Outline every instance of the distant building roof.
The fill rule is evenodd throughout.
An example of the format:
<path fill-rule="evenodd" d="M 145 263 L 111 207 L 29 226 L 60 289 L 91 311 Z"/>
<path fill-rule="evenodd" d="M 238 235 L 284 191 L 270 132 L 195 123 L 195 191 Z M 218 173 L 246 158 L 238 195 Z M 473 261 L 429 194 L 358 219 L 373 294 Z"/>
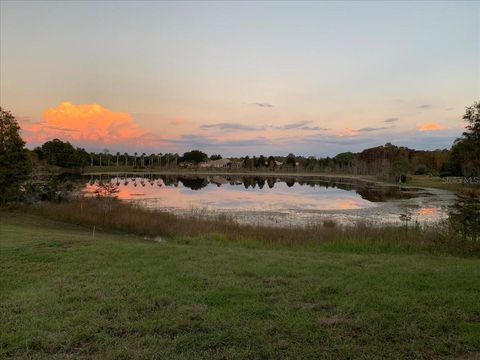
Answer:
<path fill-rule="evenodd" d="M 223 158 L 225 159 L 213 160 L 212 160 L 207 163 L 211 166 L 225 166 L 231 163 L 231 160 L 227 158 Z"/>

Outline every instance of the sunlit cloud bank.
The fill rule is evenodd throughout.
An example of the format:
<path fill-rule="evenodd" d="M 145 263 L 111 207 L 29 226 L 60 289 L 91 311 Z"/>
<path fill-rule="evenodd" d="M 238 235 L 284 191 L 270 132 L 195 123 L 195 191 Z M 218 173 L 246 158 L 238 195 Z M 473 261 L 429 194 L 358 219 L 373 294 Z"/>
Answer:
<path fill-rule="evenodd" d="M 117 112 L 98 104 L 75 104 L 71 102 L 64 102 L 56 107 L 44 110 L 43 121 L 36 122 L 28 117 L 19 117 L 27 144 L 32 147 L 54 138 L 70 141 L 73 145 L 96 151 L 106 148 L 113 152 L 135 151 L 156 153 L 161 152 L 182 152 L 194 149 L 198 149 L 211 153 L 220 153 L 226 156 L 236 156 L 265 154 L 285 155 L 291 152 L 300 155 L 331 156 L 346 151 L 357 151 L 391 142 L 398 145 L 421 149 L 449 148 L 456 137 L 460 136 L 462 128 L 453 126 L 447 127 L 433 122 L 417 123 L 411 120 L 409 124 L 398 123 L 399 118 L 386 117 L 370 124 L 362 122 L 363 127 L 328 128 L 323 125 L 336 125 L 328 122 L 305 120 L 279 122 L 273 118 L 264 123 L 246 122 L 199 122 L 192 116 L 164 116 L 160 114 L 131 114 L 127 112 Z"/>
<path fill-rule="evenodd" d="M 54 138 L 58 138 L 71 141 L 77 144 L 133 144 L 144 143 L 145 137 L 149 135 L 147 131 L 134 122 L 130 114 L 125 112 L 118 112 L 112 111 L 98 104 L 76 104 L 69 102 L 63 102 L 58 107 L 45 110 L 43 116 L 43 121 L 23 124 L 24 133 L 27 143 L 41 143 Z"/>
<path fill-rule="evenodd" d="M 348 128 L 344 128 L 339 135 L 340 136 L 357 136 L 361 134 L 362 133 L 366 133 L 380 131 L 394 128 L 395 126 L 391 125 L 393 126 L 383 127 L 367 127 L 356 129 Z"/>

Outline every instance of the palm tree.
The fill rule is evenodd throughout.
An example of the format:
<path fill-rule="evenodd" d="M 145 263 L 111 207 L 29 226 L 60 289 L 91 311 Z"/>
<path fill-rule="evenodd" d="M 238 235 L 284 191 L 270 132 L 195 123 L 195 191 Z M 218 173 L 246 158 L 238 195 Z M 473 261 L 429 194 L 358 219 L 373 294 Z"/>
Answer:
<path fill-rule="evenodd" d="M 159 166 L 161 169 L 161 163 L 162 153 L 158 153 L 159 161 Z"/>
<path fill-rule="evenodd" d="M 110 159 L 109 154 L 110 153 L 109 149 L 105 148 L 104 151 L 105 156 L 107 159 L 107 164 L 109 167 L 110 163 Z"/>
<path fill-rule="evenodd" d="M 119 164 L 119 159 L 120 153 L 118 152 L 116 153 L 117 161 L 116 165 L 118 168 Z"/>
<path fill-rule="evenodd" d="M 143 152 L 141 156 L 141 159 L 142 167 L 145 167 L 145 159 L 146 153 Z"/>
<path fill-rule="evenodd" d="M 125 166 L 128 166 L 128 154 L 126 151 L 124 154 L 125 162 Z"/>
<path fill-rule="evenodd" d="M 134 154 L 134 167 L 136 167 L 136 161 L 138 154 L 136 151 Z"/>
<path fill-rule="evenodd" d="M 92 152 L 90 153 L 91 163 L 91 167 L 93 167 L 93 157 L 94 153 Z"/>

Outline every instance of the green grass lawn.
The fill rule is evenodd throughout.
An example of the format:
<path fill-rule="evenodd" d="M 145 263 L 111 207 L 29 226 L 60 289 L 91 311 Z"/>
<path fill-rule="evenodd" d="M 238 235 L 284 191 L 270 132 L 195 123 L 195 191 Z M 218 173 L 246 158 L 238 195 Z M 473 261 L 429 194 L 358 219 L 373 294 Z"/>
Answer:
<path fill-rule="evenodd" d="M 419 254 L 370 252 L 332 246 L 296 247 L 233 244 L 219 239 L 176 239 L 157 243 L 132 235 L 98 232 L 93 240 L 89 229 L 53 222 L 32 215 L 0 213 L 1 264 L 0 315 L 0 358 L 122 358 L 126 359 L 143 358 L 231 358 L 235 359 L 280 358 L 370 359 L 375 358 L 478 358 L 480 354 L 480 263 L 479 259 Z"/>
<path fill-rule="evenodd" d="M 422 187 L 426 187 L 437 188 L 447 190 L 454 192 L 460 192 L 468 190 L 479 189 L 479 186 L 474 184 L 467 184 L 451 182 L 448 182 L 448 179 L 443 179 L 439 176 L 417 175 L 408 175 L 406 184 L 408 185 Z"/>

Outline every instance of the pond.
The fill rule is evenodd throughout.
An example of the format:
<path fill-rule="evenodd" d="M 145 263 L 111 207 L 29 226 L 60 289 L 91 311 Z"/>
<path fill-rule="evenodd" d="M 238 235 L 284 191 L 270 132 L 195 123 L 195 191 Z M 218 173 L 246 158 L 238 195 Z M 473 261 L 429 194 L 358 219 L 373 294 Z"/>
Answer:
<path fill-rule="evenodd" d="M 118 187 L 118 198 L 125 201 L 133 201 L 146 208 L 161 209 L 181 215 L 188 214 L 197 214 L 206 217 L 210 216 L 227 215 L 240 222 L 273 225 L 306 225 L 328 220 L 344 224 L 366 221 L 378 224 L 393 223 L 401 223 L 401 217 L 407 215 L 412 221 L 425 222 L 434 222 L 448 217 L 448 207 L 455 201 L 455 196 L 447 191 L 384 185 L 352 178 L 292 177 L 270 176 L 247 176 L 233 175 L 229 176 L 167 175 L 145 175 L 125 174 L 116 176 L 96 175 L 85 178 L 83 192 L 92 196 L 99 182 L 109 181 Z"/>

